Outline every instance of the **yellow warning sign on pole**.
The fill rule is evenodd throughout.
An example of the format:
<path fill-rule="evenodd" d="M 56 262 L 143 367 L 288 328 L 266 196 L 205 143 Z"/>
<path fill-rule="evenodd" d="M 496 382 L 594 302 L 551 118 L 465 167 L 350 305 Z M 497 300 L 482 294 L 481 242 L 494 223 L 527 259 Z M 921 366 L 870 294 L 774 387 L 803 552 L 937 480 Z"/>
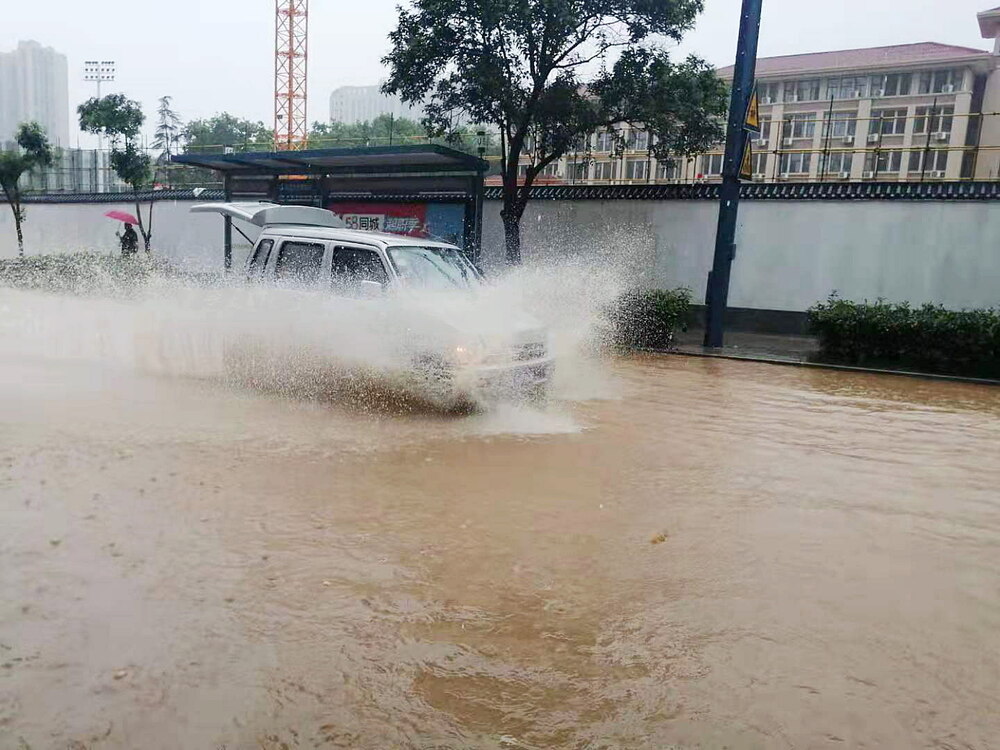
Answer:
<path fill-rule="evenodd" d="M 740 166 L 739 177 L 741 179 L 751 180 L 753 175 L 752 170 L 752 151 L 751 140 L 748 134 L 745 138 L 743 154 Z"/>
<path fill-rule="evenodd" d="M 759 102 L 756 82 L 751 92 L 747 107 L 744 123 L 744 128 L 749 131 L 756 132 L 760 132 L 760 121 Z"/>

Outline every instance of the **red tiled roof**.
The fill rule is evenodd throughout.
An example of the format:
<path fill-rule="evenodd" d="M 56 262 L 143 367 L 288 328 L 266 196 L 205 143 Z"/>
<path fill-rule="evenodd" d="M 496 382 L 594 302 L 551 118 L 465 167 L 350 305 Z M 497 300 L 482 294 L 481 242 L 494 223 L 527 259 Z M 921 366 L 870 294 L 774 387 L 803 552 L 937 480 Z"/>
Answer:
<path fill-rule="evenodd" d="M 864 69 L 917 63 L 946 62 L 988 55 L 986 51 L 965 47 L 929 42 L 908 44 L 781 56 L 757 59 L 757 76 L 779 75 L 788 73 L 837 69 Z M 733 65 L 718 69 L 719 75 L 724 78 L 732 75 Z"/>

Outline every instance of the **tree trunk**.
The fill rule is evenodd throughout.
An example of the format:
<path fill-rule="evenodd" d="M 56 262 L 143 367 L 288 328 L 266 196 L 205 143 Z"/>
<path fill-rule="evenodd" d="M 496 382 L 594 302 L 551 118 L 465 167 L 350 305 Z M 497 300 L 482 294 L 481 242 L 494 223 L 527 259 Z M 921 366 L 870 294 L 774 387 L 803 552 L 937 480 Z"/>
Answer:
<path fill-rule="evenodd" d="M 21 211 L 21 207 L 19 202 L 10 204 L 14 212 L 14 216 L 18 247 L 19 257 L 24 258 L 24 247 L 22 227 L 22 221 L 23 217 Z"/>
<path fill-rule="evenodd" d="M 504 208 L 501 213 L 504 229 L 506 256 L 506 260 L 507 264 L 513 266 L 520 265 L 521 259 L 520 216 Z"/>
<path fill-rule="evenodd" d="M 18 244 L 19 257 L 24 257 L 24 252 L 22 225 L 22 214 L 19 194 L 16 188 L 12 191 L 5 185 L 3 188 L 4 195 L 13 213 Z"/>
<path fill-rule="evenodd" d="M 139 232 L 143 239 L 145 252 L 148 254 L 150 250 L 152 207 L 152 202 L 150 206 L 149 218 L 150 228 L 148 232 L 144 223 L 137 191 L 133 188 L 136 213 L 136 217 L 138 221 Z"/>

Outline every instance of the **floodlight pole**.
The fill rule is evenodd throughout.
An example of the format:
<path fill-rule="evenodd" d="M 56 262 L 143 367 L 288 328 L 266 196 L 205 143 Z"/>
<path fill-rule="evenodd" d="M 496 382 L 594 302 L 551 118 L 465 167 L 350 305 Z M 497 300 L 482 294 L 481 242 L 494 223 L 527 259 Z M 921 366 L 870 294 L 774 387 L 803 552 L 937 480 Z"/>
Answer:
<path fill-rule="evenodd" d="M 725 315 L 729 290 L 731 266 L 735 252 L 735 238 L 740 192 L 739 172 L 746 140 L 745 124 L 748 106 L 754 83 L 762 0 L 743 0 L 727 127 L 725 154 L 723 168 L 723 180 L 720 190 L 720 206 L 713 265 L 708 277 L 706 296 L 706 323 L 704 346 L 716 348 L 723 345 Z"/>

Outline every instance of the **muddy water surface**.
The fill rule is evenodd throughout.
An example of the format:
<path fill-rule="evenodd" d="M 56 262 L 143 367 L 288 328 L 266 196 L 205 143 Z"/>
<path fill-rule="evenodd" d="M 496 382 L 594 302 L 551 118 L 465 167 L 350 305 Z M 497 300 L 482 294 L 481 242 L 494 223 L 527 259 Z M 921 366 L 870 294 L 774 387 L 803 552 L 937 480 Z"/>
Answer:
<path fill-rule="evenodd" d="M 608 364 L 603 398 L 558 402 L 545 411 L 506 405 L 484 414 L 393 413 L 227 388 L 211 381 L 143 375 L 86 363 L 21 357 L 0 359 L 0 748 L 224 748 L 998 747 L 1000 718 L 1000 392 L 990 388 L 676 357 L 624 359 Z"/>

